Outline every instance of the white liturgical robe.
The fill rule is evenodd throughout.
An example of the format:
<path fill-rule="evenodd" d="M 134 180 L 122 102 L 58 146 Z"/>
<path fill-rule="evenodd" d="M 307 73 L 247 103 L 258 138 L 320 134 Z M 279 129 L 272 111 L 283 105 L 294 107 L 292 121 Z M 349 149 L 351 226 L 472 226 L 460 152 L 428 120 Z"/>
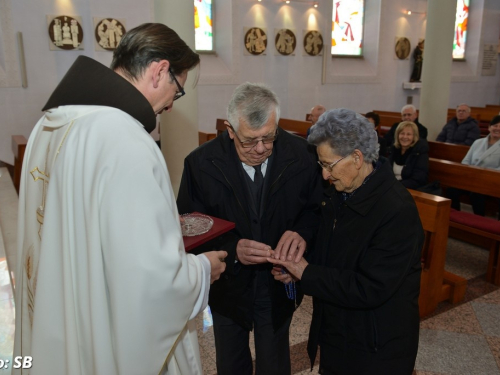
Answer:
<path fill-rule="evenodd" d="M 22 370 L 22 374 L 68 375 L 113 374 L 197 374 L 202 373 L 196 331 L 193 319 L 206 305 L 210 283 L 210 263 L 206 257 L 185 254 L 176 204 L 164 158 L 158 148 L 141 123 L 121 110 L 103 106 L 59 106 L 47 112 L 32 131 L 25 153 L 21 186 L 16 283 L 16 335 L 14 356 L 32 356 L 32 369 Z"/>

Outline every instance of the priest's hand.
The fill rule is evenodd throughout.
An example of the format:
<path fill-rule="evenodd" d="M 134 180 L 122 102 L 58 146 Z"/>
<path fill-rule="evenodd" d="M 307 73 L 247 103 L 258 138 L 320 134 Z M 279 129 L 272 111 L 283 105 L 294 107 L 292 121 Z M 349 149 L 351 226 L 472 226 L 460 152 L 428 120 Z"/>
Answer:
<path fill-rule="evenodd" d="M 274 258 L 283 260 L 299 262 L 303 255 L 306 249 L 306 241 L 296 232 L 290 231 L 286 231 L 282 236 L 275 249 L 275 254 Z"/>
<path fill-rule="evenodd" d="M 267 257 L 273 256 L 274 252 L 269 245 L 256 241 L 245 239 L 240 239 L 237 244 L 236 251 L 237 260 L 245 265 L 252 265 L 256 264 L 267 263 Z"/>
<path fill-rule="evenodd" d="M 227 251 L 215 251 L 205 252 L 204 255 L 209 259 L 211 266 L 211 285 L 215 281 L 219 279 L 221 274 L 225 271 L 226 266 L 225 259 L 227 256 Z"/>
<path fill-rule="evenodd" d="M 293 260 L 285 261 L 278 259 L 270 258 L 267 260 L 275 265 L 280 265 L 285 268 L 286 271 L 296 280 L 300 280 L 306 267 L 308 266 L 308 262 L 303 258 L 300 259 L 298 263 Z M 276 280 L 283 281 L 277 277 L 273 272 L 273 274 Z"/>

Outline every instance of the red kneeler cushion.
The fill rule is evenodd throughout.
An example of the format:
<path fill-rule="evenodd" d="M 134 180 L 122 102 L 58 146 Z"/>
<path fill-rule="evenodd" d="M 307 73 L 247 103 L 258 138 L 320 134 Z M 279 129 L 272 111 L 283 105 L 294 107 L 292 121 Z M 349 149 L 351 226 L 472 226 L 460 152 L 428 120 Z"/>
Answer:
<path fill-rule="evenodd" d="M 450 215 L 450 221 L 451 221 L 491 233 L 498 235 L 500 235 L 500 221 L 470 213 L 455 210 L 451 208 Z"/>

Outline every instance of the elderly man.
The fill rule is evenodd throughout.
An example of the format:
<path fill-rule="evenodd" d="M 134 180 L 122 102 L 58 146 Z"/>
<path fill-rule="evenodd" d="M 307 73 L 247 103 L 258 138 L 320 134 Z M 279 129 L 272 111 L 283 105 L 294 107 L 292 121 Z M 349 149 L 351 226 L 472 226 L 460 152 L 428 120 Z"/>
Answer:
<path fill-rule="evenodd" d="M 443 128 L 437 137 L 436 141 L 457 144 L 468 145 L 472 145 L 476 139 L 480 138 L 480 130 L 476 119 L 470 117 L 470 107 L 466 104 L 461 103 L 456 110 L 456 117 L 452 118 Z"/>
<path fill-rule="evenodd" d="M 175 100 L 183 96 L 188 72 L 199 64 L 199 57 L 171 29 L 161 24 L 144 24 L 129 31 L 114 52 L 112 70 L 89 58 L 80 56 L 62 80 L 44 107 L 45 113 L 33 130 L 25 152 L 19 203 L 20 217 L 16 281 L 16 333 L 14 355 L 33 359 L 31 374 L 202 374 L 194 317 L 207 305 L 210 282 L 218 278 L 226 267 L 220 260 L 228 254 L 222 250 L 198 256 L 185 254 L 175 200 L 164 158 L 149 133 L 156 126 L 155 115 L 165 110 L 170 111 Z"/>
<path fill-rule="evenodd" d="M 177 203 L 180 213 L 196 211 L 222 218 L 236 223 L 235 229 L 217 240 L 213 247 L 228 251 L 227 268 L 220 281 L 214 284 L 210 292 L 209 302 L 213 315 L 217 369 L 218 375 L 252 374 L 252 360 L 249 345 L 249 331 L 255 329 L 256 374 L 290 374 L 289 327 L 293 313 L 303 296 L 293 283 L 287 284 L 274 280 L 267 257 L 273 255 L 282 259 L 298 260 L 314 237 L 318 224 L 318 206 L 322 192 L 320 174 L 314 149 L 308 146 L 305 140 L 278 128 L 280 109 L 278 99 L 270 89 L 260 84 L 244 83 L 235 89 L 227 110 L 227 132 L 194 150 L 186 159 Z"/>
<path fill-rule="evenodd" d="M 326 108 L 322 105 L 317 105 L 311 108 L 311 114 L 310 118 L 311 122 L 311 126 L 315 125 L 319 118 L 326 110 Z M 309 127 L 307 131 L 307 136 L 309 136 L 311 127 Z"/>
<path fill-rule="evenodd" d="M 413 122 L 417 125 L 419 133 L 419 139 L 427 139 L 428 131 L 426 127 L 421 124 L 418 120 L 418 115 L 416 107 L 412 105 L 404 105 L 401 110 L 401 115 L 402 121 L 409 121 Z M 400 122 L 395 122 L 389 131 L 385 134 L 384 139 L 386 140 L 388 149 L 394 144 L 394 138 L 396 129 Z"/>

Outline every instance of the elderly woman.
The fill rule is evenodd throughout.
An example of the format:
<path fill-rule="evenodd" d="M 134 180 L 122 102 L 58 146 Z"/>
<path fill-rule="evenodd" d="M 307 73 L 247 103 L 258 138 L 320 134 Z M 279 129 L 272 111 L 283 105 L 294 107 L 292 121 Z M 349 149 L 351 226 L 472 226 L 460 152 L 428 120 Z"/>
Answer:
<path fill-rule="evenodd" d="M 281 259 L 277 252 L 269 261 L 286 269 L 289 274 L 283 274 L 273 271 L 276 279 L 286 283 L 293 278 L 300 281 L 303 292 L 313 297 L 313 316 L 309 333 L 308 352 L 313 366 L 319 344 L 320 348 L 320 374 L 382 374 L 412 374 L 417 352 L 419 332 L 419 310 L 418 303 L 421 268 L 420 259 L 424 236 L 422 227 L 414 201 L 406 188 L 397 181 L 387 159 L 378 160 L 377 136 L 373 126 L 363 117 L 346 108 L 326 111 L 312 130 L 308 141 L 316 146 L 323 177 L 331 183 L 321 203 L 323 220 L 317 236 L 316 246 L 311 250 L 307 261 L 303 258 L 298 261 Z"/>
<path fill-rule="evenodd" d="M 419 134 L 417 125 L 413 122 L 407 121 L 403 121 L 397 127 L 395 133 L 395 140 L 389 155 L 389 161 L 396 177 L 406 188 L 417 189 L 422 187 L 427 184 L 428 180 L 429 160 L 429 149 L 427 141 L 423 139 L 419 139 Z"/>
<path fill-rule="evenodd" d="M 487 137 L 478 139 L 473 143 L 468 152 L 461 163 L 491 169 L 500 170 L 500 139 L 500 116 L 495 116 L 491 121 L 488 129 L 490 134 Z M 488 196 L 449 187 L 446 191 L 447 196 L 452 200 L 452 208 L 460 210 L 460 196 L 463 194 L 470 194 L 470 198 L 474 214 L 478 215 L 485 216 L 486 200 Z M 500 219 L 500 211 L 499 216 Z"/>

